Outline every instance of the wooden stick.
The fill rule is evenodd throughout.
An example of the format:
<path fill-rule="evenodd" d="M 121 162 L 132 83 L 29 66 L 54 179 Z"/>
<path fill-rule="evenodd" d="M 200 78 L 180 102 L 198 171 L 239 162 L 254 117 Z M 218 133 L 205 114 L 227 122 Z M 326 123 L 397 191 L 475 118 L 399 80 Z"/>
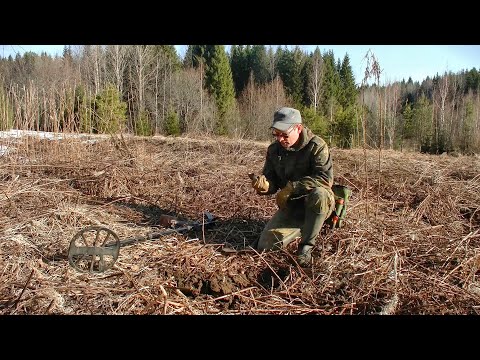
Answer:
<path fill-rule="evenodd" d="M 34 272 L 34 270 L 33 268 L 21 292 L 19 296 L 14 303 L 12 307 L 16 307 L 19 301 L 23 295 L 25 290 L 30 282 Z"/>

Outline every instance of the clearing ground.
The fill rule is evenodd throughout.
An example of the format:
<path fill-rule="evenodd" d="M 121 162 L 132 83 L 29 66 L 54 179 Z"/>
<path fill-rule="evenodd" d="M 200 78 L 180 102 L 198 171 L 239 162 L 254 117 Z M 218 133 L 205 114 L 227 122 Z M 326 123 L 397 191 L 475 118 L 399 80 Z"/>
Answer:
<path fill-rule="evenodd" d="M 261 171 L 267 144 L 243 141 L 160 137 L 148 138 L 121 137 L 57 140 L 24 137 L 2 141 L 0 161 L 0 314 L 478 314 L 480 309 L 480 160 L 478 156 L 438 156 L 390 151 L 333 149 L 335 182 L 351 187 L 353 192 L 344 227 L 333 232 L 323 231 L 315 247 L 313 267 L 301 269 L 293 258 L 297 241 L 284 250 L 260 254 L 249 248 L 276 209 L 274 197 L 256 195 L 246 174 Z M 110 270 L 93 274 L 79 272 L 70 265 L 67 256 L 70 241 L 77 232 L 91 225 L 103 225 L 115 232 L 120 240 L 141 236 L 164 229 L 159 222 L 160 215 L 169 214 L 184 220 L 202 222 L 205 210 L 216 216 L 215 227 L 179 234 L 173 233 L 159 238 L 121 247 L 118 259 Z M 225 252 L 224 247 L 244 251 Z"/>

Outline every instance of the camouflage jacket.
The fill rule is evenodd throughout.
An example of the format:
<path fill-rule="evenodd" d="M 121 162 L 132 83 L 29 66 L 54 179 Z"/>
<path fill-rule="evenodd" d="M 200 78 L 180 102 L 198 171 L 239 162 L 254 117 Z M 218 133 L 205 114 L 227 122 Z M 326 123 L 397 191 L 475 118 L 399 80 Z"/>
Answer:
<path fill-rule="evenodd" d="M 291 180 L 294 189 L 292 193 L 292 197 L 304 195 L 314 188 L 321 186 L 330 189 L 333 184 L 333 164 L 327 144 L 323 139 L 316 135 L 309 129 L 304 126 L 299 138 L 297 146 L 287 149 L 283 148 L 278 141 L 273 142 L 268 148 L 263 173 L 268 180 L 270 185 L 267 194 L 273 194 L 279 189 L 284 187 Z"/>

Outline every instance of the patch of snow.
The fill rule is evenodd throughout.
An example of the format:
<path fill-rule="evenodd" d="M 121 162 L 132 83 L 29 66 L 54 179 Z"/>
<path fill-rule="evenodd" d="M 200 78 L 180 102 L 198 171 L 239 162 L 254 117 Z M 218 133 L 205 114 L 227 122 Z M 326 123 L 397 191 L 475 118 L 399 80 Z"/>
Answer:
<path fill-rule="evenodd" d="M 0 145 L 0 156 L 2 156 L 7 154 L 11 151 L 10 150 L 8 146 Z"/>
<path fill-rule="evenodd" d="M 60 140 L 68 138 L 74 138 L 87 139 L 83 142 L 90 144 L 96 143 L 101 139 L 105 139 L 110 136 L 106 134 L 92 134 L 70 133 L 64 133 L 52 132 L 40 131 L 26 130 L 12 129 L 7 131 L 0 131 L 0 139 L 18 139 L 23 137 L 28 136 L 49 140 Z"/>
<path fill-rule="evenodd" d="M 0 134 L 0 138 L 20 138 L 25 136 L 29 136 L 41 138 L 50 140 L 54 140 L 63 139 L 65 134 L 41 131 L 21 130 L 16 129 L 12 129 L 8 131 L 1 131 Z"/>

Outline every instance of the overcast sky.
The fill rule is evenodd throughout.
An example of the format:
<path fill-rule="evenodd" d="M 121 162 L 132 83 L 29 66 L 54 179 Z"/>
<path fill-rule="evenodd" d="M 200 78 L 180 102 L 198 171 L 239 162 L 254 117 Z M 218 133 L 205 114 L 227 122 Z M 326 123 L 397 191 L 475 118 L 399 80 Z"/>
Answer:
<path fill-rule="evenodd" d="M 365 57 L 370 50 L 377 60 L 382 71 L 379 83 L 407 80 L 409 76 L 414 81 L 421 81 L 428 76 L 432 77 L 437 74 L 441 75 L 445 72 L 451 71 L 456 73 L 464 69 L 470 70 L 474 67 L 480 71 L 480 45 L 300 45 L 306 52 L 312 52 L 318 46 L 322 53 L 332 50 L 336 59 L 343 60 L 344 56 L 348 53 L 356 82 L 361 84 L 367 64 Z M 27 51 L 40 52 L 45 51 L 53 56 L 62 54 L 64 45 L 0 45 L 0 56 L 5 57 L 18 53 L 22 54 Z M 176 45 L 177 51 L 182 58 L 185 53 L 187 45 Z M 295 45 L 288 45 L 289 49 Z M 272 45 L 276 50 L 277 45 Z M 227 44 L 227 50 L 231 47 Z"/>

